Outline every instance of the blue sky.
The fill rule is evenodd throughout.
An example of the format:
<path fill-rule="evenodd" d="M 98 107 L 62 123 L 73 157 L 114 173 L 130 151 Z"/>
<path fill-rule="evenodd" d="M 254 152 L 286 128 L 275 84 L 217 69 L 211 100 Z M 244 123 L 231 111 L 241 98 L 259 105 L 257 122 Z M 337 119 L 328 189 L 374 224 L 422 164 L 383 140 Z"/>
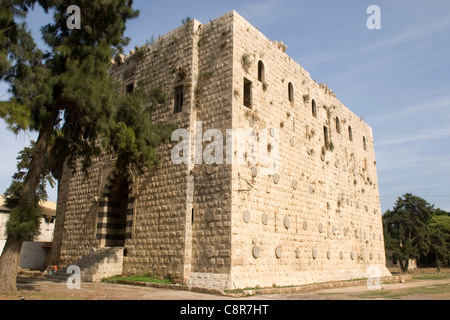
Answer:
<path fill-rule="evenodd" d="M 382 212 L 393 207 L 397 197 L 409 192 L 422 197 L 437 207 L 450 211 L 450 5 L 449 0 L 398 0 L 394 1 L 382 0 L 318 0 L 215 1 L 211 0 L 171 1 L 154 1 L 134 0 L 134 7 L 141 10 L 140 18 L 130 21 L 126 32 L 131 41 L 127 51 L 135 46 L 144 44 L 146 40 L 164 34 L 181 25 L 181 20 L 189 16 L 206 23 L 234 9 L 267 36 L 271 40 L 282 41 L 288 45 L 287 54 L 305 68 L 318 83 L 325 83 L 337 93 L 337 98 L 373 127 Z M 5 129 L 4 121 L 0 121 L 0 149 L 3 153 L 0 169 L 0 193 L 6 189 L 15 170 L 16 155 L 36 134 L 24 133 L 16 137 Z M 378 5 L 381 10 L 381 30 L 369 30 L 365 24 L 369 16 L 366 11 L 370 5 Z M 37 9 L 28 17 L 28 23 L 36 39 L 40 38 L 39 27 L 50 19 Z M 6 85 L 0 84 L 0 97 L 6 93 Z M 56 191 L 50 191 L 50 199 L 56 201 Z"/>

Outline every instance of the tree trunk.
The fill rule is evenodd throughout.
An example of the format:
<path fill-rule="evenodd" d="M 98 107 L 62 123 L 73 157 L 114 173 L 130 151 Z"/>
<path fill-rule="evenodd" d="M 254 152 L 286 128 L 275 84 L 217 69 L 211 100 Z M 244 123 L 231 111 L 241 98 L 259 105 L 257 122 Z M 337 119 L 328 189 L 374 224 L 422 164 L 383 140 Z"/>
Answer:
<path fill-rule="evenodd" d="M 28 172 L 25 179 L 19 203 L 19 207 L 21 207 L 35 203 L 36 197 L 36 191 L 43 172 L 44 163 L 47 156 L 47 152 L 50 140 L 53 133 L 54 127 L 56 125 L 57 113 L 53 112 L 50 116 L 43 124 L 38 138 Z"/>
<path fill-rule="evenodd" d="M 399 265 L 400 263 L 401 272 L 404 272 L 404 265 L 402 260 L 400 259 L 398 259 Z"/>
<path fill-rule="evenodd" d="M 439 273 L 441 272 L 440 263 L 439 256 L 438 258 L 438 253 L 436 249 L 436 247 L 434 247 L 435 256 L 436 262 L 436 266 Z"/>
<path fill-rule="evenodd" d="M 20 250 L 22 245 L 22 241 L 16 240 L 9 236 L 6 243 L 2 254 L 0 258 L 0 293 L 13 294 L 17 294 L 16 282 L 18 263 L 19 265 Z"/>
<path fill-rule="evenodd" d="M 401 271 L 404 273 L 408 272 L 409 266 L 409 259 L 405 260 L 404 264 L 403 262 L 400 258 L 399 260 L 400 266 L 401 267 Z"/>
<path fill-rule="evenodd" d="M 50 116 L 43 124 L 40 131 L 28 172 L 25 179 L 19 202 L 19 208 L 24 208 L 30 205 L 34 205 L 36 200 L 36 190 L 42 174 L 48 146 L 56 123 L 57 113 L 53 112 Z M 16 239 L 12 236 L 8 236 L 0 261 L 0 293 L 15 294 L 17 291 L 16 285 L 17 271 L 23 239 Z"/>

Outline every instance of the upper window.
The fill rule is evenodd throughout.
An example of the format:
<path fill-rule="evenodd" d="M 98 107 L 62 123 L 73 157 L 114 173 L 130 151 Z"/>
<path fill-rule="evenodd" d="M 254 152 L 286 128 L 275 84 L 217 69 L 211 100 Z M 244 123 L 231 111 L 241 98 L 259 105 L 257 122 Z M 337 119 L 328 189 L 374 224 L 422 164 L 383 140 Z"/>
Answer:
<path fill-rule="evenodd" d="M 292 104 L 294 101 L 294 88 L 291 82 L 288 85 L 288 92 L 289 100 Z"/>
<path fill-rule="evenodd" d="M 312 103 L 312 115 L 317 118 L 317 109 L 315 100 L 313 98 Z"/>
<path fill-rule="evenodd" d="M 265 82 L 265 68 L 263 62 L 260 60 L 258 63 L 258 80 L 261 82 Z"/>
<path fill-rule="evenodd" d="M 336 117 L 336 131 L 339 135 L 341 132 L 340 120 L 339 117 Z"/>
<path fill-rule="evenodd" d="M 329 136 L 328 127 L 324 126 L 324 141 L 325 147 L 326 149 L 330 149 Z"/>
<path fill-rule="evenodd" d="M 367 142 L 366 137 L 363 137 L 363 147 L 366 152 L 367 150 Z"/>
<path fill-rule="evenodd" d="M 252 82 L 249 80 L 245 78 L 244 79 L 244 106 L 251 108 L 252 106 Z"/>
<path fill-rule="evenodd" d="M 183 108 L 184 89 L 182 85 L 175 88 L 175 101 L 174 112 L 175 114 L 178 113 L 182 112 Z"/>
<path fill-rule="evenodd" d="M 352 128 L 350 125 L 348 128 L 349 136 L 349 140 L 353 142 L 353 135 Z"/>

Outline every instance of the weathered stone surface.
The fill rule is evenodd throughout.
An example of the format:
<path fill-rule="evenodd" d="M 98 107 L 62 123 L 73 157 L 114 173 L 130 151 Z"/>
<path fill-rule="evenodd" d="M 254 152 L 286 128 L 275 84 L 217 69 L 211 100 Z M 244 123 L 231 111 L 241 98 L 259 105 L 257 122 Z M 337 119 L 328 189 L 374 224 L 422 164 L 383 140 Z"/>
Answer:
<path fill-rule="evenodd" d="M 61 184 L 58 213 L 64 217 L 56 242 L 61 266 L 69 265 L 88 255 L 92 249 L 104 247 L 108 237 L 125 237 L 122 274 L 148 274 L 195 286 L 224 289 L 283 286 L 364 278 L 368 267 L 374 265 L 380 268 L 382 277 L 389 275 L 386 267 L 372 129 L 338 100 L 330 89 L 315 82 L 306 71 L 285 53 L 279 43 L 271 41 L 234 11 L 204 25 L 195 20 L 174 30 L 155 41 L 141 61 L 128 56 L 111 70 L 111 75 L 125 83 L 150 89 L 162 85 L 169 98 L 166 104 L 156 106 L 152 120 L 173 122 L 189 131 L 193 137 L 210 129 L 218 129 L 223 133 L 225 154 L 226 129 L 266 130 L 270 150 L 265 150 L 270 160 L 279 150 L 279 162 L 251 158 L 247 149 L 244 155 L 247 161 L 212 165 L 194 163 L 175 165 L 171 160 L 172 144 L 163 145 L 158 151 L 162 163 L 156 168 L 140 174 L 134 171 L 114 173 L 114 155 L 104 154 L 94 160 L 87 179 L 81 171 L 72 176 L 67 169 Z M 126 179 L 128 188 L 127 204 L 117 205 L 113 200 L 119 179 Z M 183 107 L 181 112 L 174 112 L 176 88 L 183 86 Z M 244 105 L 244 78 L 251 82 L 250 108 Z M 126 209 L 125 228 L 109 219 Z M 334 146 L 333 152 L 325 145 L 324 126 Z M 264 79 L 258 79 L 259 60 L 264 66 Z M 296 93 L 289 102 L 289 83 Z M 244 67 L 242 59 L 245 54 L 250 62 Z M 316 115 L 311 114 L 313 99 L 316 106 Z M 247 209 L 252 219 L 242 219 Z M 349 126 L 353 135 L 353 142 L 349 138 Z M 363 136 L 366 140 L 367 150 L 363 147 Z M 195 124 L 202 121 L 201 129 Z"/>

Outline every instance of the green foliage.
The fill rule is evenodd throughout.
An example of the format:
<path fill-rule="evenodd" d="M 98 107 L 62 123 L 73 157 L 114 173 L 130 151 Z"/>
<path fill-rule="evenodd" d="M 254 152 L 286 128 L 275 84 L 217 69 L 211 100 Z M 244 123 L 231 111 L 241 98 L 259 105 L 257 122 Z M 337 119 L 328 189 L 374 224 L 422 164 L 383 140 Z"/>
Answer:
<path fill-rule="evenodd" d="M 181 20 L 183 21 L 182 22 L 181 21 L 182 25 L 188 24 L 191 20 L 192 21 L 191 17 L 187 16 L 189 17 L 187 17 Z"/>
<path fill-rule="evenodd" d="M 247 72 L 248 72 L 251 67 L 253 62 L 251 58 L 251 55 L 247 53 L 244 53 L 241 58 L 241 63 L 246 73 Z"/>
<path fill-rule="evenodd" d="M 137 46 L 136 45 L 135 50 L 133 57 L 135 60 L 135 61 L 139 62 L 143 60 L 145 57 L 148 50 L 146 47 L 139 47 Z"/>
<path fill-rule="evenodd" d="M 147 283 L 168 284 L 173 284 L 173 282 L 169 279 L 164 279 L 153 277 L 144 274 L 142 275 L 134 275 L 125 277 L 123 276 L 112 276 L 107 278 L 103 278 L 101 282 L 112 283 L 119 283 L 122 281 L 144 282 Z"/>
<path fill-rule="evenodd" d="M 30 165 L 34 149 L 35 149 L 35 142 L 31 140 L 31 146 L 25 148 L 19 152 L 17 159 L 17 171 L 12 177 L 12 182 L 9 188 L 5 192 L 6 202 L 6 206 L 12 209 L 18 206 L 21 193 L 22 193 L 23 185 L 28 169 Z M 42 201 L 46 201 L 48 196 L 46 190 L 47 182 L 53 187 L 55 186 L 55 181 L 50 173 L 48 160 L 45 164 L 45 169 L 39 181 L 39 184 L 36 193 L 35 205 L 37 205 Z"/>
<path fill-rule="evenodd" d="M 332 153 L 335 149 L 335 146 L 333 142 L 331 141 L 329 144 L 329 148 L 331 152 L 332 150 Z"/>
<path fill-rule="evenodd" d="M 401 268 L 407 270 L 409 259 L 415 259 L 428 252 L 430 243 L 430 238 L 428 233 L 427 224 L 435 209 L 423 199 L 406 193 L 403 197 L 398 199 L 392 211 L 388 210 L 383 216 L 383 220 L 386 249 L 392 252 L 392 256 L 397 258 L 403 267 Z"/>
<path fill-rule="evenodd" d="M 392 255 L 400 261 L 403 271 L 407 270 L 407 261 L 432 254 L 436 261 L 436 265 L 439 269 L 441 262 L 448 262 L 450 255 L 450 214 L 440 209 L 435 209 L 434 206 L 419 197 L 409 194 L 405 194 L 403 198 L 399 198 L 393 210 L 388 210 L 383 216 L 383 222 L 385 237 L 385 242 L 386 250 L 390 251 Z"/>
<path fill-rule="evenodd" d="M 24 131 L 28 129 L 30 125 L 31 119 L 31 113 L 29 108 L 24 105 L 13 100 L 11 101 L 0 101 L 0 118 L 3 118 L 7 125 L 7 128 L 16 134 L 23 130 Z"/>
<path fill-rule="evenodd" d="M 10 213 L 9 219 L 6 225 L 6 231 L 8 236 L 12 236 L 17 240 L 32 240 L 39 234 L 40 220 L 42 216 L 42 212 L 40 207 L 36 205 L 25 205 L 27 206 L 18 207 L 14 208 Z"/>
<path fill-rule="evenodd" d="M 161 123 L 153 123 L 151 120 L 151 113 L 156 105 L 165 103 L 167 96 L 160 87 L 152 88 L 148 94 L 143 89 L 138 89 L 125 96 L 121 99 L 115 119 L 115 124 L 112 128 L 109 142 L 113 149 L 118 155 L 117 166 L 119 170 L 124 170 L 131 165 L 142 171 L 143 169 L 159 164 L 159 159 L 156 152 L 158 147 L 162 144 L 169 141 L 171 134 L 176 127 L 173 125 Z M 146 101 L 150 101 L 149 107 L 144 106 Z"/>
<path fill-rule="evenodd" d="M 430 240 L 430 252 L 433 253 L 436 260 L 436 267 L 440 268 L 442 262 L 447 262 L 450 258 L 450 215 L 444 215 L 440 212 L 432 216 L 428 224 L 429 228 Z"/>
<path fill-rule="evenodd" d="M 121 84 L 110 78 L 111 58 L 122 52 L 129 39 L 123 35 L 127 21 L 138 16 L 139 11 L 132 9 L 132 0 L 114 0 L 102 1 L 74 0 L 70 4 L 80 6 L 82 13 L 81 29 L 68 30 L 67 25 L 67 1 L 59 0 L 1 0 L 0 8 L 0 78 L 8 83 L 11 100 L 0 104 L 0 115 L 15 133 L 27 129 L 39 132 L 37 151 L 28 164 L 29 169 L 26 175 L 21 173 L 17 180 L 24 183 L 20 203 L 35 203 L 35 190 L 39 188 L 39 180 L 51 170 L 59 178 L 64 162 L 75 171 L 81 162 L 81 169 L 86 173 L 94 158 L 104 150 L 114 150 L 118 156 L 117 167 L 121 169 L 132 166 L 142 169 L 158 163 L 156 148 L 170 137 L 173 126 L 150 122 L 151 112 L 156 105 L 165 103 L 167 96 L 161 87 L 137 91 L 123 97 Z M 53 21 L 41 29 L 43 40 L 49 49 L 45 54 L 38 49 L 25 23 L 16 23 L 17 18 L 25 18 L 28 9 L 37 4 L 53 15 Z M 28 207 L 16 210 L 9 228 L 14 235 L 23 238 L 27 232 L 35 232 L 26 223 L 37 223 L 33 210 Z M 21 189 L 16 183 L 10 191 L 15 194 Z M 142 58 L 145 53 L 143 48 L 136 56 Z"/>

